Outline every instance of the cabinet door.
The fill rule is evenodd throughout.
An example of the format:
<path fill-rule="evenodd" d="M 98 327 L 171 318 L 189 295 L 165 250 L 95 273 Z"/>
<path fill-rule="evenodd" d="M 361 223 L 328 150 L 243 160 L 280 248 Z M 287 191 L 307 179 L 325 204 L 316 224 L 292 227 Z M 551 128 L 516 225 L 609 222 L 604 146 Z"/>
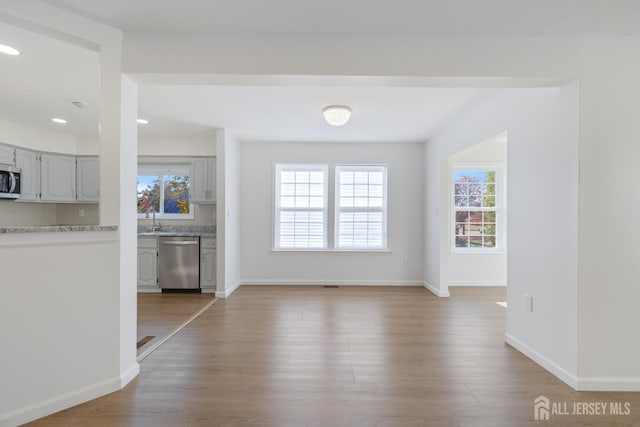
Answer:
<path fill-rule="evenodd" d="M 194 203 L 207 202 L 206 197 L 208 174 L 207 175 L 208 163 L 208 158 L 191 158 L 190 175 L 190 201 Z"/>
<path fill-rule="evenodd" d="M 75 156 L 46 154 L 41 154 L 41 201 L 50 201 L 73 202 L 76 200 L 76 161 Z"/>
<path fill-rule="evenodd" d="M 16 167 L 21 169 L 21 198 L 18 200 L 25 201 L 38 201 L 40 198 L 40 168 L 39 155 L 37 152 L 21 149 L 16 149 Z"/>
<path fill-rule="evenodd" d="M 208 174 L 207 189 L 205 193 L 206 200 L 212 203 L 216 203 L 216 158 L 208 158 Z"/>
<path fill-rule="evenodd" d="M 157 280 L 157 249 L 153 248 L 138 248 L 138 276 L 137 280 L 139 288 L 157 288 L 158 285 Z"/>
<path fill-rule="evenodd" d="M 202 289 L 216 289 L 216 249 L 201 248 L 201 262 L 200 281 L 200 285 Z"/>
<path fill-rule="evenodd" d="M 77 201 L 88 202 L 99 202 L 99 157 L 95 156 L 89 157 L 77 157 Z"/>
<path fill-rule="evenodd" d="M 13 167 L 15 166 L 15 148 L 0 143 L 0 164 L 9 165 Z"/>

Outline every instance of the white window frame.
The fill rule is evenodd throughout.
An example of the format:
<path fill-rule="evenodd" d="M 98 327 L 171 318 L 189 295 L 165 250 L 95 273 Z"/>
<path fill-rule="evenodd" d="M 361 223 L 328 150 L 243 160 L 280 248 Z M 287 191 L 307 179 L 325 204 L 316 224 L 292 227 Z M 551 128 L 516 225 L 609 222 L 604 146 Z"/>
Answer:
<path fill-rule="evenodd" d="M 502 253 L 506 251 L 506 205 L 505 201 L 506 191 L 506 172 L 504 163 L 481 163 L 453 162 L 451 168 L 449 192 L 450 202 L 450 252 L 453 254 L 473 254 Z M 455 203 L 455 174 L 457 170 L 495 171 L 496 175 L 495 186 L 496 184 L 495 208 L 456 208 Z M 456 247 L 456 212 L 459 210 L 472 210 L 495 211 L 496 215 L 496 244 L 494 248 L 466 248 Z"/>
<path fill-rule="evenodd" d="M 335 201 L 334 218 L 334 246 L 336 251 L 387 251 L 387 181 L 388 169 L 387 165 L 375 164 L 354 164 L 350 165 L 336 165 L 334 176 Z M 383 177 L 382 188 L 382 206 L 378 207 L 340 207 L 340 172 L 366 172 L 381 172 Z M 340 246 L 340 214 L 344 212 L 376 213 L 380 211 L 382 218 L 382 238 L 380 246 Z"/>
<path fill-rule="evenodd" d="M 189 214 L 184 214 L 166 213 L 162 212 L 164 204 L 164 182 L 161 180 L 166 176 L 188 176 L 190 189 L 191 189 L 191 185 L 190 166 L 185 164 L 169 164 L 165 165 L 153 164 L 138 164 L 137 176 L 157 176 L 161 179 L 160 200 L 159 204 L 161 212 L 156 212 L 156 219 L 173 220 L 193 220 L 195 217 L 195 213 L 194 204 L 190 202 L 189 207 Z M 152 214 L 150 213 L 137 213 L 137 219 L 152 219 Z"/>
<path fill-rule="evenodd" d="M 295 163 L 276 163 L 274 167 L 274 181 L 275 185 L 274 194 L 274 231 L 273 240 L 274 244 L 273 251 L 288 251 L 326 251 L 328 247 L 328 202 L 329 176 L 327 164 Z M 322 247 L 282 247 L 280 240 L 281 213 L 284 211 L 290 211 L 294 212 L 302 210 L 312 212 L 314 211 L 323 213 L 323 240 Z M 302 208 L 285 208 L 281 207 L 281 172 L 297 172 L 299 171 L 319 172 L 323 172 L 323 206 L 315 208 L 308 207 Z"/>

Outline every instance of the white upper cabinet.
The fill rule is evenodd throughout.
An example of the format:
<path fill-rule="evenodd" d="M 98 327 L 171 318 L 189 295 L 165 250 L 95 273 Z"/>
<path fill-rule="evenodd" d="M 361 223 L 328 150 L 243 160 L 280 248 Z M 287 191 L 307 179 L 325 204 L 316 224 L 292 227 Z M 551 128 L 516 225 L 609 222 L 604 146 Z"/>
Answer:
<path fill-rule="evenodd" d="M 200 158 L 192 158 L 190 170 L 190 202 L 197 203 L 203 204 L 216 202 L 215 180 L 216 176 L 216 159 L 212 157 L 204 157 Z"/>
<path fill-rule="evenodd" d="M 72 202 L 76 202 L 76 157 L 67 155 L 41 154 L 41 201 Z"/>
<path fill-rule="evenodd" d="M 16 151 L 16 167 L 21 169 L 21 201 L 38 201 L 40 197 L 40 156 L 38 152 L 17 148 Z"/>
<path fill-rule="evenodd" d="M 77 201 L 82 202 L 99 202 L 99 165 L 100 167 L 99 157 L 95 156 L 77 156 Z"/>
<path fill-rule="evenodd" d="M 15 148 L 7 145 L 0 144 L 0 164 L 15 166 Z"/>

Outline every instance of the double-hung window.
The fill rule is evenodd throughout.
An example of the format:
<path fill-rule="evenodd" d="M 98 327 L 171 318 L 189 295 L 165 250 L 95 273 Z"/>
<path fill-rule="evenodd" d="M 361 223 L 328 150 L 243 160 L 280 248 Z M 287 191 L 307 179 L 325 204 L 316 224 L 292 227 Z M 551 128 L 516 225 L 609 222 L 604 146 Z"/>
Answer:
<path fill-rule="evenodd" d="M 353 165 L 355 166 L 336 166 L 336 184 L 335 249 L 386 249 L 387 242 L 386 219 L 387 166 Z"/>
<path fill-rule="evenodd" d="M 501 202 L 501 169 L 494 167 L 480 167 L 454 166 L 453 177 L 453 220 L 454 226 L 453 235 L 454 251 L 492 251 L 500 248 L 503 237 L 501 232 L 503 228 Z"/>
<path fill-rule="evenodd" d="M 190 171 L 189 165 L 139 165 L 137 180 L 137 208 L 138 218 L 144 218 L 155 212 L 158 218 L 171 219 L 194 219 L 194 211 L 189 199 L 190 179 L 189 175 Z"/>
<path fill-rule="evenodd" d="M 275 215 L 275 250 L 321 250 L 327 248 L 327 223 L 328 201 L 327 187 L 328 169 L 327 165 L 305 164 L 276 164 Z"/>

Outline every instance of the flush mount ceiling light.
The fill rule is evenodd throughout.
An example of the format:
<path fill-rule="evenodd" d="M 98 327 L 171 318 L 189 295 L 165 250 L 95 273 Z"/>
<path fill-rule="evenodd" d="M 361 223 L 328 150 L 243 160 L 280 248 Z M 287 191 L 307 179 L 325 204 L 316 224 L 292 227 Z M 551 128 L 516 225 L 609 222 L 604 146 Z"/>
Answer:
<path fill-rule="evenodd" d="M 0 53 L 6 54 L 9 55 L 16 56 L 20 54 L 20 52 L 16 49 L 10 46 L 0 44 Z"/>
<path fill-rule="evenodd" d="M 62 124 L 66 124 L 67 122 L 67 120 L 60 118 L 52 118 L 51 120 L 55 123 Z"/>
<path fill-rule="evenodd" d="M 324 108 L 323 113 L 324 117 L 328 124 L 335 126 L 341 126 L 345 124 L 349 121 L 351 114 L 351 110 L 348 106 L 336 105 L 332 105 Z"/>
<path fill-rule="evenodd" d="M 149 124 L 149 121 L 145 119 L 139 118 L 138 120 L 137 118 L 137 123 L 147 125 L 145 124 Z"/>

